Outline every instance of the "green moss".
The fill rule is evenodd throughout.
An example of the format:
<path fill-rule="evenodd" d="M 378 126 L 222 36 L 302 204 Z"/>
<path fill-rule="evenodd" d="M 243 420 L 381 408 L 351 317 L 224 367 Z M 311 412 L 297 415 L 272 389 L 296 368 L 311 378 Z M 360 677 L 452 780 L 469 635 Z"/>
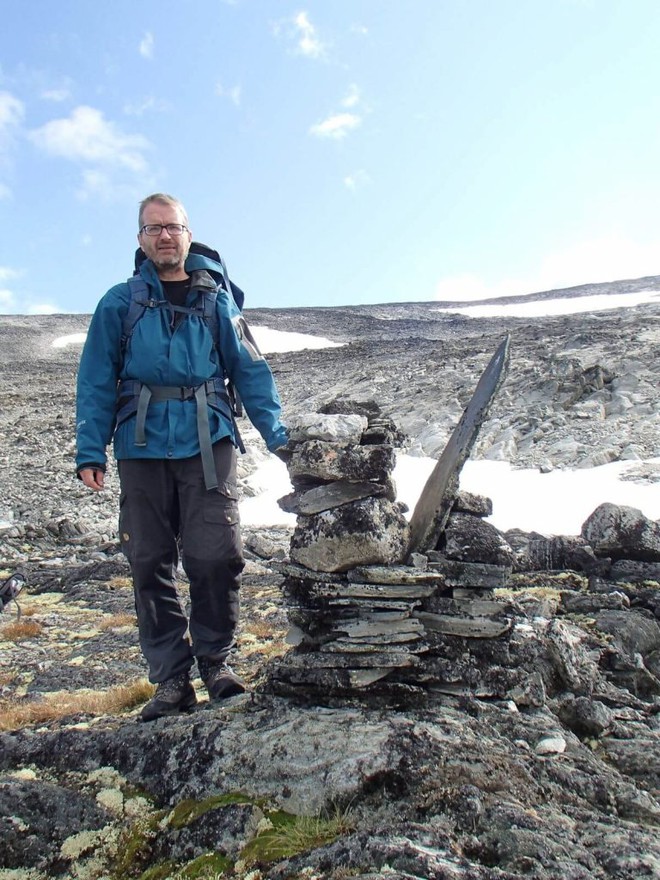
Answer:
<path fill-rule="evenodd" d="M 261 833 L 246 845 L 239 856 L 246 864 L 265 863 L 281 860 L 328 844 L 353 829 L 353 823 L 347 812 L 338 812 L 331 816 L 325 817 L 319 816 L 313 817 L 293 815 L 282 811 L 275 811 L 266 814 L 273 827 Z"/>
<path fill-rule="evenodd" d="M 227 858 L 215 852 L 210 852 L 202 855 L 188 863 L 177 871 L 174 876 L 175 880 L 216 880 L 216 878 L 228 875 L 233 872 L 233 863 Z"/>
<path fill-rule="evenodd" d="M 140 876 L 139 872 L 143 871 L 151 856 L 151 842 L 155 837 L 158 825 L 161 820 L 166 815 L 165 811 L 158 811 L 146 819 L 139 819 L 122 834 L 118 849 L 119 854 L 112 874 L 113 880 L 125 880 L 125 878 Z"/>
<path fill-rule="evenodd" d="M 149 868 L 140 875 L 139 880 L 169 880 L 173 875 L 175 868 L 175 863 L 169 861 L 165 861 L 153 866 Z"/>
<path fill-rule="evenodd" d="M 258 801 L 239 792 L 213 796 L 200 801 L 189 799 L 180 802 L 170 813 L 168 821 L 171 826 L 178 829 L 187 825 L 192 821 L 212 809 L 233 804 L 257 804 Z"/>

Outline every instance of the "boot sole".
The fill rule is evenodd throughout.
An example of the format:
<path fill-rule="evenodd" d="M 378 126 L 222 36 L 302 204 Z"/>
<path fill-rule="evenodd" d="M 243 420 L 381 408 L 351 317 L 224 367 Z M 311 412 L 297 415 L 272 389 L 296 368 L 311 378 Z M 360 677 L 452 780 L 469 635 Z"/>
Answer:
<path fill-rule="evenodd" d="M 139 721 L 147 723 L 162 717 L 171 717 L 182 714 L 187 714 L 191 712 L 197 704 L 197 699 L 195 694 L 192 698 L 188 698 L 181 703 L 167 709 L 160 710 L 155 714 L 151 714 L 147 717 L 143 717 L 142 713 L 139 717 Z"/>

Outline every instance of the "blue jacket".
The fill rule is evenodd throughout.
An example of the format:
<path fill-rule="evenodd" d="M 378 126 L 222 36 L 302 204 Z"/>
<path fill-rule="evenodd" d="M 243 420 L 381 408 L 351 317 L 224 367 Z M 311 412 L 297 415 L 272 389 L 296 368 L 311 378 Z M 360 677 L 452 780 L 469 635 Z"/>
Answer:
<path fill-rule="evenodd" d="M 244 318 L 231 295 L 218 286 L 216 306 L 219 330 L 219 353 L 215 348 L 210 330 L 201 315 L 189 315 L 173 328 L 172 311 L 167 307 L 147 309 L 135 326 L 126 350 L 122 355 L 122 331 L 131 296 L 128 283 L 121 283 L 110 289 L 100 301 L 92 318 L 80 362 L 77 387 L 77 470 L 87 466 L 106 467 L 106 449 L 114 435 L 114 458 L 186 458 L 200 453 L 195 400 L 166 400 L 150 402 L 145 425 L 146 446 L 135 445 L 135 416 L 115 427 L 118 384 L 120 380 L 137 380 L 150 386 L 197 386 L 214 377 L 228 377 L 237 389 L 247 414 L 271 451 L 287 443 L 286 429 L 280 420 L 281 404 L 270 368 L 259 351 Z M 208 411 L 212 442 L 229 436 L 236 446 L 235 430 L 230 418 L 209 405 Z M 199 254 L 189 254 L 185 266 L 188 273 L 204 269 L 218 285 L 223 276 L 222 265 Z M 164 294 L 154 264 L 147 259 L 138 270 L 157 300 L 164 300 Z M 190 293 L 187 306 L 193 305 L 197 294 Z"/>

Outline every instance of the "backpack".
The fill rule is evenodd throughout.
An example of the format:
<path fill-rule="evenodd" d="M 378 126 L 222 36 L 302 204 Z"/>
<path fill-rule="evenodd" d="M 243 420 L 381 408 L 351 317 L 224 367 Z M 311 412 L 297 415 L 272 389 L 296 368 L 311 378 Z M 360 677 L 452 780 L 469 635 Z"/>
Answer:
<path fill-rule="evenodd" d="M 123 358 L 136 325 L 143 316 L 147 308 L 159 307 L 164 302 L 155 300 L 150 294 L 148 286 L 139 273 L 139 268 L 147 258 L 143 250 L 138 248 L 135 254 L 135 267 L 133 276 L 127 279 L 130 293 L 129 307 L 122 323 L 121 352 Z M 157 389 L 153 392 L 138 382 L 128 380 L 119 384 L 116 424 L 120 423 L 137 411 L 136 444 L 144 445 L 144 420 L 149 399 L 167 399 L 170 389 Z M 220 406 L 223 399 L 227 402 L 226 413 L 232 421 L 238 447 L 243 454 L 245 450 L 235 418 L 242 415 L 242 405 L 238 394 L 229 379 L 216 378 L 204 383 L 197 391 L 201 391 L 204 401 L 207 391 Z M 191 307 L 168 304 L 169 308 L 178 313 L 198 315 L 204 320 L 210 331 L 215 349 L 220 356 L 219 329 L 216 308 L 217 291 L 207 288 L 199 292 L 197 303 Z M 224 271 L 221 286 L 231 294 L 238 308 L 242 310 L 245 298 L 244 292 L 229 280 L 224 261 L 215 250 L 199 242 L 191 242 L 190 252 L 206 257 L 219 263 Z M 208 427 L 206 423 L 206 430 L 201 432 L 202 457 L 207 488 L 212 488 L 216 485 L 213 461 L 210 455 L 210 441 L 204 442 Z M 140 395 L 144 387 L 149 393 L 141 406 Z M 197 404 L 206 409 L 199 399 Z"/>
<path fill-rule="evenodd" d="M 139 247 L 135 253 L 135 266 L 133 276 L 127 279 L 131 295 L 129 307 L 122 326 L 121 348 L 123 356 L 136 324 L 143 316 L 146 308 L 158 306 L 157 302 L 150 297 L 147 284 L 139 274 L 140 267 L 147 258 L 143 250 Z M 219 351 L 219 335 L 215 305 L 217 295 L 215 291 L 205 290 L 200 295 L 197 305 L 191 308 L 172 306 L 175 311 L 200 315 L 209 327 L 215 348 Z M 242 311 L 245 299 L 245 295 L 242 290 L 232 283 L 229 279 L 224 261 L 216 251 L 204 244 L 192 241 L 189 253 L 197 254 L 213 260 L 221 265 L 223 270 L 223 280 L 222 285 L 232 296 L 238 308 Z"/>
<path fill-rule="evenodd" d="M 21 573 L 16 572 L 4 581 L 0 586 L 0 613 L 4 611 L 5 607 L 12 601 L 16 604 L 17 610 L 17 618 L 20 619 L 21 613 L 21 609 L 18 603 L 17 598 L 25 584 L 25 578 Z"/>

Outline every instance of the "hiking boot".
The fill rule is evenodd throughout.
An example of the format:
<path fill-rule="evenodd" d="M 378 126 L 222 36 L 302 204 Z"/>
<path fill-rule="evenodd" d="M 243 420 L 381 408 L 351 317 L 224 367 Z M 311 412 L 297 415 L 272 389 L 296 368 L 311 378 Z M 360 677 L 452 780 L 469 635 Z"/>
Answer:
<path fill-rule="evenodd" d="M 142 721 L 151 721 L 164 716 L 171 716 L 188 711 L 196 704 L 197 700 L 195 691 L 190 679 L 190 673 L 186 672 L 158 684 L 157 689 L 152 699 L 143 707 L 140 717 Z"/>
<path fill-rule="evenodd" d="M 224 662 L 215 662 L 206 658 L 198 658 L 198 666 L 201 677 L 206 687 L 211 701 L 222 700 L 246 691 L 245 682 Z"/>

